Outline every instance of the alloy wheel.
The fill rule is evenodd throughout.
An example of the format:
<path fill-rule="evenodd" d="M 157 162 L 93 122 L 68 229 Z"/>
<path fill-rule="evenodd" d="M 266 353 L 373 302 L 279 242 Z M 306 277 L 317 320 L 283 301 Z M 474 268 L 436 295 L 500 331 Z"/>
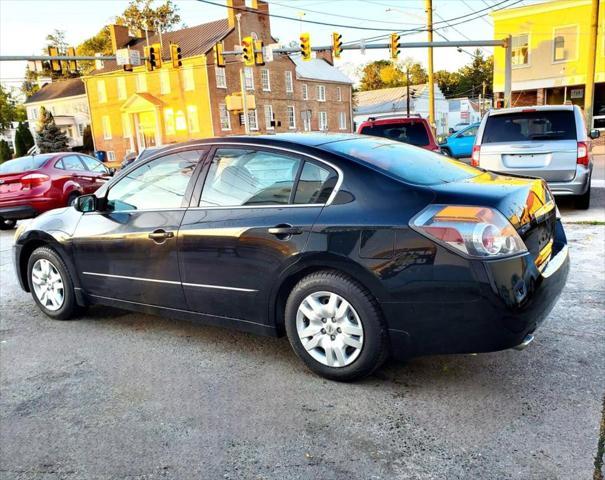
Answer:
<path fill-rule="evenodd" d="M 44 308 L 50 311 L 55 311 L 60 309 L 64 303 L 65 293 L 63 280 L 57 268 L 48 260 L 44 258 L 40 258 L 34 264 L 31 273 L 31 279 L 35 295 Z"/>
<path fill-rule="evenodd" d="M 304 348 L 316 361 L 331 367 L 346 367 L 355 361 L 362 351 L 364 338 L 362 322 L 352 305 L 343 297 L 333 292 L 325 291 L 319 291 L 308 295 L 299 305 L 296 318 L 296 327 L 299 338 Z"/>

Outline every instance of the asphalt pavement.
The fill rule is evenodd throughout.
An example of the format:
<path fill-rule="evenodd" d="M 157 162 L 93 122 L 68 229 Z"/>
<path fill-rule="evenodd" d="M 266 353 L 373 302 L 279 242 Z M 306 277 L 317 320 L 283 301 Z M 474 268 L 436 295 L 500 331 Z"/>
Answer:
<path fill-rule="evenodd" d="M 293 354 L 286 339 L 268 338 L 102 307 L 92 307 L 80 321 L 51 321 L 37 309 L 30 295 L 18 289 L 11 262 L 12 232 L 0 232 L 0 479 L 439 479 L 592 479 L 605 385 L 605 260 L 605 225 L 567 224 L 573 264 L 566 289 L 546 324 L 538 330 L 535 342 L 525 350 L 475 355 L 436 356 L 414 359 L 404 364 L 390 363 L 366 380 L 351 384 L 333 383 L 311 374 Z"/>

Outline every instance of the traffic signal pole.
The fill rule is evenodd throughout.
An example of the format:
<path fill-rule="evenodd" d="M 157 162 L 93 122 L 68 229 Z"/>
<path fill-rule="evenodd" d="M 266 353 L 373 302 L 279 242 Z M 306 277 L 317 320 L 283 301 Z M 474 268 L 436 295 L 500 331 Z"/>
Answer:
<path fill-rule="evenodd" d="M 599 6 L 599 0 L 592 0 L 590 36 L 589 38 L 586 80 L 585 89 L 585 94 L 584 109 L 589 130 L 593 128 L 594 89 L 597 41 L 598 30 Z"/>
<path fill-rule="evenodd" d="M 428 78 L 429 100 L 429 123 L 434 133 L 436 131 L 435 112 L 434 78 L 433 46 L 428 46 Z M 433 42 L 433 23 L 432 0 L 426 0 L 427 26 L 428 42 L 432 44 Z"/>

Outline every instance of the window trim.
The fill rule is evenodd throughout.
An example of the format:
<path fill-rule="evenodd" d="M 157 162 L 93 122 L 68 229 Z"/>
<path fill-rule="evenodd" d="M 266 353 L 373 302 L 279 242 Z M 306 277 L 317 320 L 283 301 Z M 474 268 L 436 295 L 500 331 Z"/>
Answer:
<path fill-rule="evenodd" d="M 226 67 L 223 67 L 215 66 L 215 82 L 216 88 L 225 89 L 227 89 Z M 219 79 L 220 77 L 223 82 L 224 79 L 224 83 L 219 84 Z M 219 71 L 223 73 L 219 76 Z"/>
<path fill-rule="evenodd" d="M 511 36 L 511 68 L 514 69 L 527 68 L 531 67 L 532 63 L 531 52 L 531 32 L 518 32 Z M 514 37 L 519 37 L 524 35 L 528 36 L 527 37 L 527 63 L 523 64 L 512 64 L 512 48 L 513 50 L 512 43 Z"/>
<path fill-rule="evenodd" d="M 263 68 L 260 73 L 261 81 L 261 90 L 264 92 L 271 92 L 271 87 L 270 70 L 267 68 Z M 267 84 L 267 88 L 266 89 L 263 81 L 264 75 L 264 74 L 266 73 Z"/>
<path fill-rule="evenodd" d="M 551 50 L 551 63 L 555 65 L 567 63 L 577 61 L 579 60 L 580 36 L 580 28 L 579 24 L 569 24 L 567 25 L 560 25 L 554 26 L 552 31 Z M 555 60 L 556 46 L 555 47 L 556 30 L 569 28 L 571 27 L 575 27 L 575 38 L 576 42 L 575 49 L 575 57 L 567 59 L 559 60 Z"/>
<path fill-rule="evenodd" d="M 295 105 L 287 105 L 286 107 L 287 113 L 288 130 L 296 130 L 296 109 Z M 294 123 L 290 124 L 290 114 L 289 116 L 290 108 L 292 111 L 292 118 L 293 122 Z"/>
<path fill-rule="evenodd" d="M 326 93 L 327 93 L 325 85 L 319 83 L 316 87 L 316 100 L 323 103 L 326 102 Z M 324 93 L 320 97 L 320 91 Z"/>
<path fill-rule="evenodd" d="M 285 86 L 285 93 L 289 94 L 293 94 L 294 92 L 294 76 L 291 70 L 287 70 L 284 72 Z"/>

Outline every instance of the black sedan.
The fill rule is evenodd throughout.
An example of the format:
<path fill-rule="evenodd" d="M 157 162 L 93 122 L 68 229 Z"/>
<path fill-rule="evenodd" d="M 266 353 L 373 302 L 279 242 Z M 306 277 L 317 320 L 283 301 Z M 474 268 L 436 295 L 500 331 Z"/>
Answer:
<path fill-rule="evenodd" d="M 567 242 L 552 196 L 543 180 L 497 175 L 409 145 L 387 139 L 352 135 L 287 135 L 207 139 L 164 148 L 145 160 L 131 165 L 93 194 L 80 197 L 75 206 L 48 212 L 16 231 L 15 266 L 23 290 L 29 291 L 42 311 L 53 319 L 71 319 L 91 304 L 103 304 L 269 335 L 286 333 L 295 352 L 314 372 L 335 380 L 352 380 L 374 372 L 390 354 L 398 358 L 430 354 L 484 352 L 526 346 L 555 303 L 565 283 L 569 267 Z"/>

